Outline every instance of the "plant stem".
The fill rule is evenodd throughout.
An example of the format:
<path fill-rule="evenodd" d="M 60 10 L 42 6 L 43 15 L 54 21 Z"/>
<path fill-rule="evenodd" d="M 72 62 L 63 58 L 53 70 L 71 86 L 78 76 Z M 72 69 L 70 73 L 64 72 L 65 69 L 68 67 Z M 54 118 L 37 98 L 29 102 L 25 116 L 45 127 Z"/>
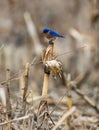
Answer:
<path fill-rule="evenodd" d="M 48 88 L 49 75 L 50 74 L 45 73 L 44 76 L 43 88 L 42 93 L 42 97 L 47 98 Z"/>

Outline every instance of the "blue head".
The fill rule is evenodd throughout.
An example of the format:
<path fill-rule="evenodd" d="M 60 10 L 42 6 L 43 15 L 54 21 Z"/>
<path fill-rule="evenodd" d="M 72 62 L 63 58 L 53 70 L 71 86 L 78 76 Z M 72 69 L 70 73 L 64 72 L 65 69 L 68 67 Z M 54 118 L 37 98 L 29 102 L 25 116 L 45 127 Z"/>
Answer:
<path fill-rule="evenodd" d="M 43 30 L 43 34 L 44 32 L 45 34 L 49 32 L 51 30 L 48 28 L 44 28 Z"/>

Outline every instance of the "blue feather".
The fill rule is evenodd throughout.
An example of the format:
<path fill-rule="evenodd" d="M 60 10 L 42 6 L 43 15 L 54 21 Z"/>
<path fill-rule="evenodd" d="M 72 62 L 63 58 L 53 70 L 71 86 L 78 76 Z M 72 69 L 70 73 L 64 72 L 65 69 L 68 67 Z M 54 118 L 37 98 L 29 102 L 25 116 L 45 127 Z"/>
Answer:
<path fill-rule="evenodd" d="M 56 32 L 52 30 L 49 31 L 50 35 L 58 37 L 63 37 L 63 36 Z"/>
<path fill-rule="evenodd" d="M 44 28 L 43 31 L 43 33 L 48 33 L 52 36 L 64 38 L 65 37 L 61 35 L 53 30 L 54 29 L 48 28 Z"/>

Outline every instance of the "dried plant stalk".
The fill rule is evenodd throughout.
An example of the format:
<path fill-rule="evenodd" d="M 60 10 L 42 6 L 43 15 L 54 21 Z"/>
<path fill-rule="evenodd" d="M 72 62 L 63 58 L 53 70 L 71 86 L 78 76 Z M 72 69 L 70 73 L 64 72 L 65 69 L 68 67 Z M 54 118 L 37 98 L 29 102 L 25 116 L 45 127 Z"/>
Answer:
<path fill-rule="evenodd" d="M 46 65 L 46 61 L 52 60 L 53 58 L 53 49 L 54 43 L 52 42 L 50 43 L 49 44 L 46 50 L 44 50 L 42 54 L 42 58 L 44 66 L 44 78 L 42 92 L 42 98 L 43 98 L 40 103 L 38 111 L 37 122 L 39 122 L 40 126 L 38 126 L 38 128 L 42 128 L 45 129 L 45 121 L 48 128 L 49 130 L 49 127 L 48 114 L 49 116 L 48 111 L 47 99 L 48 93 L 48 85 L 50 73 L 50 68 Z"/>
<path fill-rule="evenodd" d="M 44 53 L 43 51 L 42 59 L 45 66 L 44 67 L 44 79 L 42 93 L 42 97 L 46 99 L 47 98 L 48 90 L 48 84 L 50 72 L 49 67 L 45 65 L 46 61 L 52 60 L 53 56 L 53 51 L 54 43 L 53 42 L 49 43 L 49 44 L 46 50 L 45 51 Z"/>
<path fill-rule="evenodd" d="M 11 105 L 10 98 L 11 100 L 10 96 L 11 98 L 10 94 L 11 96 L 10 91 L 10 83 L 11 85 L 10 78 L 10 69 L 8 69 L 6 70 L 6 74 L 7 86 L 7 91 L 8 95 L 7 100 L 7 110 L 10 111 L 9 113 L 11 116 L 11 108 L 12 110 Z"/>
<path fill-rule="evenodd" d="M 67 101 L 68 109 L 71 109 L 72 105 L 72 101 L 71 90 L 71 83 L 70 85 L 71 80 L 71 76 L 72 75 L 68 74 L 67 79 L 67 89 L 68 87 L 67 96 L 68 96 Z"/>
<path fill-rule="evenodd" d="M 25 83 L 23 97 L 23 101 L 24 111 L 24 115 L 26 111 L 26 98 L 28 87 L 28 80 L 29 68 L 29 63 L 26 63 L 25 69 L 24 78 Z"/>
<path fill-rule="evenodd" d="M 41 100 L 40 104 L 39 105 L 38 113 L 39 117 L 40 115 L 44 116 L 42 114 L 43 112 L 47 112 L 48 110 L 48 105 L 46 100 Z"/>
<path fill-rule="evenodd" d="M 67 103 L 68 109 L 71 109 L 72 105 L 72 101 L 71 88 L 72 88 L 71 83 L 71 75 L 69 73 L 66 78 L 66 74 L 64 73 L 62 73 L 62 77 L 63 83 L 66 87 L 67 85 Z"/>
<path fill-rule="evenodd" d="M 58 75 L 60 75 L 60 74 L 62 70 L 62 66 L 60 62 L 56 60 L 56 56 L 54 56 L 53 51 L 54 47 L 54 43 L 51 41 L 50 41 L 48 46 L 47 48 L 43 50 L 42 55 L 42 59 L 44 66 L 44 79 L 42 91 L 42 98 L 43 98 L 40 103 L 38 111 L 38 122 L 41 122 L 41 126 L 40 124 L 39 128 L 48 129 L 50 129 L 50 127 L 48 119 L 49 119 L 53 122 L 51 123 L 54 124 L 52 119 L 51 119 L 50 115 L 48 111 L 47 99 L 48 93 L 48 86 L 49 78 L 50 74 L 55 77 Z"/>
<path fill-rule="evenodd" d="M 43 88 L 42 92 L 42 96 L 43 98 L 47 98 L 48 88 L 49 75 L 50 74 L 46 74 L 45 72 L 44 77 Z"/>
<path fill-rule="evenodd" d="M 23 76 L 23 73 L 21 77 L 20 78 L 20 86 L 21 98 L 23 101 L 23 105 L 22 103 L 24 110 L 24 112 L 23 112 L 25 115 L 26 105 L 26 99 L 28 87 L 28 82 L 29 68 L 29 63 L 26 63 L 24 74 Z"/>
<path fill-rule="evenodd" d="M 52 130 L 57 130 L 57 129 L 64 121 L 65 120 L 70 116 L 76 111 L 76 108 L 74 107 L 73 106 L 70 110 L 65 113 L 64 114 L 57 123 L 53 128 Z"/>
<path fill-rule="evenodd" d="M 7 108 L 7 95 L 8 95 L 7 91 L 7 87 L 5 86 L 0 85 L 0 100 L 2 104 L 3 109 L 2 109 L 5 114 L 7 111 L 6 106 Z"/>
<path fill-rule="evenodd" d="M 50 42 L 47 48 L 43 50 L 42 55 L 42 59 L 44 64 L 47 62 L 45 61 L 50 61 L 56 58 L 53 54 L 54 44 L 53 42 Z"/>
<path fill-rule="evenodd" d="M 26 101 L 26 96 L 28 88 L 28 80 L 29 68 L 29 63 L 26 63 L 24 76 L 25 83 L 23 96 L 23 101 Z"/>
<path fill-rule="evenodd" d="M 31 16 L 29 12 L 25 12 L 24 14 L 24 18 L 26 23 L 28 32 L 30 36 L 33 41 L 34 45 L 34 50 L 37 55 L 40 55 L 42 50 L 42 46 L 41 46 L 40 42 L 36 29 L 34 22 L 32 20 Z"/>
<path fill-rule="evenodd" d="M 71 96 L 68 95 L 67 103 L 68 107 L 68 109 L 71 109 L 72 105 L 72 100 Z"/>
<path fill-rule="evenodd" d="M 20 83 L 19 81 L 20 86 L 20 90 L 21 96 L 22 97 L 24 93 L 24 89 L 25 85 L 24 77 L 23 74 L 20 78 Z"/>
<path fill-rule="evenodd" d="M 97 113 L 99 113 L 99 109 L 97 104 L 84 94 L 81 92 L 80 91 L 77 87 L 78 86 L 74 83 L 71 83 L 72 86 L 74 91 L 80 96 L 83 98 L 81 99 L 84 99 L 91 107 L 95 109 Z"/>
<path fill-rule="evenodd" d="M 11 85 L 10 80 L 10 69 L 7 69 L 6 72 L 7 86 L 7 91 L 8 95 L 7 100 L 7 111 L 10 113 L 7 114 L 6 112 L 6 118 L 7 120 L 12 119 L 10 118 L 12 114 L 11 115 L 12 110 L 11 112 L 12 108 L 11 108 L 10 95 L 10 83 Z M 12 130 L 11 125 L 9 122 L 7 125 L 7 129 L 10 130 Z M 9 117 L 9 115 L 10 115 L 10 116 Z"/>

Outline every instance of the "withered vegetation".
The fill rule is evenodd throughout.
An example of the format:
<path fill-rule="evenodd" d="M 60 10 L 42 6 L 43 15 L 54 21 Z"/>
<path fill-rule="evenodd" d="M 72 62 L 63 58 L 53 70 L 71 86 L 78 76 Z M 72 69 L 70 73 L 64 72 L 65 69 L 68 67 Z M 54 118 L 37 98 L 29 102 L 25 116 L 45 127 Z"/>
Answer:
<path fill-rule="evenodd" d="M 17 0 L 4 0 L 0 2 L 0 130 L 99 130 L 99 1 L 97 0 L 80 0 L 82 1 L 64 0 L 43 1 L 35 0 L 25 0 L 21 1 Z M 55 41 L 46 41 L 41 33 L 42 26 L 48 26 L 54 28 L 59 32 L 64 32 L 65 38 L 63 39 L 58 39 Z"/>

